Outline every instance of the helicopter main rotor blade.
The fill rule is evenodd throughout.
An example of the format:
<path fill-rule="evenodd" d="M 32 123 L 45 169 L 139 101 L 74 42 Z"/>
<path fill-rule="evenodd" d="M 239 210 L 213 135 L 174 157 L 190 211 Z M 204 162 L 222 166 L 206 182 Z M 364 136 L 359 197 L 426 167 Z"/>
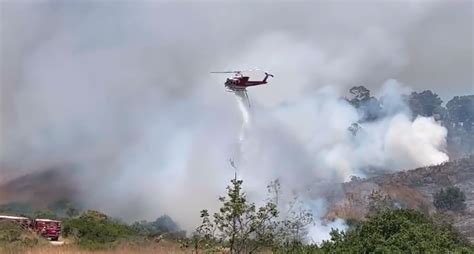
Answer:
<path fill-rule="evenodd" d="M 222 71 L 220 72 L 209 72 L 212 73 L 239 73 L 242 71 Z"/>
<path fill-rule="evenodd" d="M 255 68 L 246 70 L 244 71 L 264 71 L 262 69 L 258 68 Z"/>

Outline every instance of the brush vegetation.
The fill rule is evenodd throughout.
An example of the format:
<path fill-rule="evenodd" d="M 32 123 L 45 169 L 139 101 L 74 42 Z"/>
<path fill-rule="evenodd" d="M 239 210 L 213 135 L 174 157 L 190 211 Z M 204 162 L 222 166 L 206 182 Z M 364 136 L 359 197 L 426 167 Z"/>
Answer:
<path fill-rule="evenodd" d="M 87 249 L 101 249 L 114 246 L 116 244 L 120 241 L 133 240 L 138 236 L 138 232 L 128 225 L 113 220 L 104 214 L 96 211 L 87 211 L 78 217 L 67 220 L 63 223 L 63 236 L 73 239 L 78 245 Z"/>
<path fill-rule="evenodd" d="M 46 240 L 39 238 L 36 234 L 16 223 L 9 221 L 0 221 L 0 253 L 24 253 L 26 250 L 39 247 L 44 246 L 48 244 Z"/>
<path fill-rule="evenodd" d="M 427 216 L 417 211 L 406 209 L 388 209 L 379 211 L 374 214 L 369 216 L 365 221 L 355 223 L 350 229 L 345 232 L 334 230 L 331 233 L 331 239 L 322 243 L 320 249 L 322 252 L 337 253 L 447 253 L 451 252 L 458 253 L 472 253 L 474 250 L 465 239 L 448 224 L 437 223 Z"/>
<path fill-rule="evenodd" d="M 319 245 L 309 242 L 307 236 L 307 228 L 312 222 L 312 217 L 303 210 L 299 210 L 303 216 L 294 216 L 279 218 L 279 213 L 274 199 L 270 199 L 262 206 L 257 208 L 253 203 L 248 202 L 245 194 L 242 190 L 242 180 L 233 179 L 227 189 L 227 195 L 218 199 L 222 205 L 218 212 L 214 213 L 212 218 L 207 210 L 201 211 L 202 224 L 198 227 L 189 241 L 197 251 L 202 250 L 209 252 L 227 250 L 231 253 L 253 253 L 264 250 L 271 250 L 276 253 L 445 253 L 449 252 L 464 253 L 473 253 L 474 249 L 451 225 L 443 222 L 437 222 L 427 215 L 414 210 L 396 208 L 389 197 L 383 197 L 377 193 L 372 193 L 371 214 L 363 221 L 352 221 L 349 229 L 345 232 L 334 229 L 330 232 L 331 238 Z"/>
<path fill-rule="evenodd" d="M 348 224 L 349 228 L 345 231 L 333 229 L 330 234 L 330 239 L 318 244 L 310 242 L 308 235 L 308 227 L 314 223 L 311 213 L 299 206 L 296 200 L 289 206 L 293 208 L 283 213 L 278 210 L 279 181 L 275 181 L 268 186 L 269 196 L 261 206 L 249 202 L 243 188 L 243 181 L 236 178 L 231 180 L 225 195 L 219 198 L 221 206 L 216 212 L 211 214 L 208 210 L 202 210 L 200 214 L 202 222 L 188 237 L 169 216 L 162 216 L 153 222 L 142 221 L 129 225 L 97 211 L 86 211 L 77 216 L 63 219 L 63 236 L 70 242 L 67 247 L 55 247 L 65 250 L 60 253 L 79 253 L 81 249 L 87 251 L 96 250 L 117 252 L 128 250 L 123 253 L 157 251 L 157 246 L 166 245 L 174 251 L 205 253 L 219 252 L 242 253 L 271 252 L 278 253 L 445 253 L 449 252 L 462 253 L 473 253 L 474 249 L 451 225 L 414 210 L 396 208 L 389 198 L 375 193 L 371 196 L 371 213 L 361 221 L 353 220 Z M 47 249 L 35 235 L 15 223 L 2 222 L 0 226 L 0 247 L 7 253 L 22 252 L 26 249 L 35 250 Z"/>

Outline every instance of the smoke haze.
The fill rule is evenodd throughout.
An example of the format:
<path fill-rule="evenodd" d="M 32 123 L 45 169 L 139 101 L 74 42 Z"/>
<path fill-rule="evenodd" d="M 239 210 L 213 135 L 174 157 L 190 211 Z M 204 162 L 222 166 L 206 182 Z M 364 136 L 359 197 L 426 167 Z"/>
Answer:
<path fill-rule="evenodd" d="M 473 93 L 472 14 L 473 10 L 471 1 L 371 2 L 325 2 L 272 3 L 123 1 L 119 2 L 88 1 L 84 2 L 61 1 L 25 2 L 1 1 L 1 140 L 0 153 L 2 178 L 56 165 L 71 165 L 81 173 L 77 181 L 84 205 L 128 220 L 153 219 L 166 212 L 188 230 L 198 223 L 198 211 L 203 208 L 216 208 L 217 199 L 234 173 L 227 159 L 235 158 L 246 189 L 253 200 L 261 200 L 267 184 L 277 178 L 281 180 L 283 191 L 289 194 L 299 193 L 318 217 L 324 215 L 324 205 L 310 205 L 320 197 L 325 184 L 345 181 L 352 175 L 365 176 L 374 170 L 389 171 L 440 163 L 448 159 L 445 152 L 446 130 L 430 118 L 412 118 L 400 95 L 411 90 L 432 89 L 446 100 L 455 94 Z M 249 90 L 252 107 L 248 110 L 241 101 L 240 110 L 232 93 L 226 93 L 223 84 L 225 76 L 211 76 L 208 72 L 255 68 L 267 69 L 275 75 L 268 85 Z M 361 119 L 359 113 L 341 97 L 353 85 L 364 85 L 387 99 L 384 119 L 362 125 L 362 131 L 354 136 L 346 128 Z M 311 231 L 316 240 L 327 233 Z"/>

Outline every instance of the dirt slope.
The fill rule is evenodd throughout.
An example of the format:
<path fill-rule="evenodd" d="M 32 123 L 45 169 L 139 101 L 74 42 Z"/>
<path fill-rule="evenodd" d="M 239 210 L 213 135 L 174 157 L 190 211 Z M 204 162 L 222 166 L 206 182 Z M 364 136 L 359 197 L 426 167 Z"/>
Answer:
<path fill-rule="evenodd" d="M 459 229 L 471 242 L 474 242 L 474 156 L 470 156 L 472 157 L 449 162 L 439 165 L 421 168 L 362 180 L 358 180 L 342 184 L 342 189 L 343 195 L 332 200 L 332 204 L 328 210 L 326 217 L 329 219 L 339 218 L 350 219 L 350 218 L 359 219 L 363 218 L 367 213 L 369 202 L 369 197 L 373 191 L 378 191 L 384 195 L 390 196 L 400 207 L 417 209 L 429 213 L 433 213 L 436 211 L 432 204 L 434 194 L 442 188 L 453 185 L 458 187 L 466 194 L 466 210 L 461 213 L 453 213 L 455 227 Z"/>

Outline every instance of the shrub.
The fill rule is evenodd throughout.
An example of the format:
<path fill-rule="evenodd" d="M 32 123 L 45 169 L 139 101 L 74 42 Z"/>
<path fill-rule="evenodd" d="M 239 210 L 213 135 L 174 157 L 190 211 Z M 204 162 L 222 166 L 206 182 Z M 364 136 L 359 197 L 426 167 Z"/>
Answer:
<path fill-rule="evenodd" d="M 14 222 L 6 221 L 0 221 L 0 242 L 4 243 L 7 242 L 19 241 L 22 234 L 24 230 L 20 225 Z"/>
<path fill-rule="evenodd" d="M 63 234 L 67 237 L 73 237 L 77 242 L 79 246 L 89 249 L 98 249 L 110 247 L 112 246 L 120 240 L 133 238 L 139 234 L 136 231 L 127 225 L 114 221 L 104 214 L 96 211 L 87 211 L 78 217 L 64 221 L 63 228 Z"/>
<path fill-rule="evenodd" d="M 34 246 L 40 243 L 41 241 L 35 234 L 19 225 L 18 223 L 10 221 L 0 221 L 0 253 L 4 253 L 1 251 L 6 251 L 11 250 L 12 253 L 20 252 L 20 249 Z"/>
<path fill-rule="evenodd" d="M 186 231 L 181 230 L 179 226 L 176 223 L 171 217 L 167 215 L 163 215 L 158 218 L 154 221 L 151 222 L 145 221 L 136 222 L 132 224 L 132 228 L 137 231 L 142 235 L 149 236 L 154 236 L 163 235 L 169 238 L 174 239 L 178 239 L 185 238 L 186 235 Z"/>
<path fill-rule="evenodd" d="M 434 223 L 431 218 L 417 211 L 405 209 L 382 210 L 368 217 L 366 221 L 361 222 L 352 229 L 345 232 L 334 230 L 331 233 L 331 240 L 323 242 L 321 249 L 326 252 L 337 253 L 440 253 L 470 251 L 474 250 L 460 234 L 456 231 L 450 225 Z"/>
<path fill-rule="evenodd" d="M 465 199 L 465 194 L 457 187 L 452 186 L 445 189 L 442 188 L 440 191 L 434 194 L 434 198 L 433 203 L 436 208 L 440 210 L 462 211 L 466 208 Z"/>

